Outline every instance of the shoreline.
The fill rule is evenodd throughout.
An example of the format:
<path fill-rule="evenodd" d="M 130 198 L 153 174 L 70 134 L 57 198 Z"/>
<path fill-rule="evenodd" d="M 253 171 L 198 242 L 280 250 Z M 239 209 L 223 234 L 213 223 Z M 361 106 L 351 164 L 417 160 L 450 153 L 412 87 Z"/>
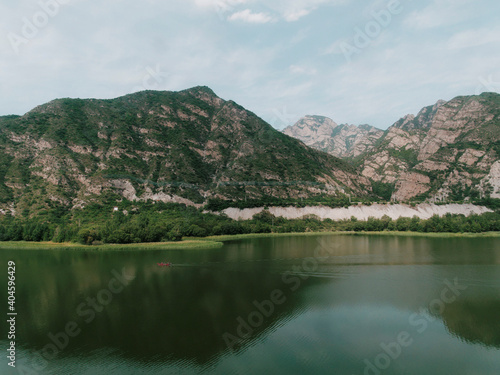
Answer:
<path fill-rule="evenodd" d="M 149 251 L 172 250 L 195 250 L 221 248 L 224 243 L 213 240 L 187 239 L 182 241 L 176 242 L 150 243 L 113 244 L 91 245 L 84 245 L 76 243 L 35 242 L 19 241 L 0 242 L 0 251 L 5 250 L 58 250 L 99 252 L 100 251 Z"/>
<path fill-rule="evenodd" d="M 323 232 L 304 232 L 282 233 L 243 234 L 237 235 L 227 235 L 206 237 L 210 240 L 217 240 L 223 242 L 245 239 L 258 238 L 284 237 L 297 236 L 307 236 L 330 235 L 338 236 L 342 235 L 359 236 L 388 236 L 411 237 L 441 237 L 445 238 L 449 237 L 462 238 L 493 238 L 500 237 L 500 232 L 465 233 L 437 232 L 422 232 L 400 231 L 376 231 L 372 232 L 362 231 L 358 232 L 352 231 L 325 231 Z"/>
<path fill-rule="evenodd" d="M 380 236 L 413 237 L 448 238 L 500 238 L 500 232 L 468 233 L 463 233 L 413 232 L 408 231 L 400 232 L 396 231 L 368 232 L 363 231 L 359 232 L 349 231 L 326 231 L 324 232 L 304 232 L 282 233 L 259 233 L 232 235 L 212 236 L 204 238 L 187 238 L 179 242 L 149 243 L 117 244 L 108 244 L 89 246 L 73 243 L 36 242 L 18 241 L 0 242 L 0 250 L 65 250 L 88 251 L 150 251 L 173 250 L 200 250 L 222 248 L 225 242 L 248 239 L 287 237 L 322 236 Z"/>

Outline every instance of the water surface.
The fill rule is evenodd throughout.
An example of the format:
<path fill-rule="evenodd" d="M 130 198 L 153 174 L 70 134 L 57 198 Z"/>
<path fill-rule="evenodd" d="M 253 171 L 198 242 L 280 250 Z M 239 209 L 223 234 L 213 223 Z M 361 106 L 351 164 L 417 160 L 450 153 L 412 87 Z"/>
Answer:
<path fill-rule="evenodd" d="M 0 374 L 110 375 L 115 374 L 467 374 L 497 375 L 500 368 L 500 238 L 438 238 L 370 236 L 291 236 L 287 237 L 238 240 L 226 243 L 223 248 L 208 250 L 106 252 L 1 250 L 0 257 L 4 269 L 0 297 L 6 313 L 7 291 L 6 278 L 8 260 L 16 261 L 17 369 L 9 369 L 5 354 L 0 359 Z M 0 348 L 4 354 L 8 349 L 6 319 L 2 318 Z M 173 262 L 173 268 L 158 267 L 158 262 Z M 66 335 L 68 324 L 73 337 Z"/>

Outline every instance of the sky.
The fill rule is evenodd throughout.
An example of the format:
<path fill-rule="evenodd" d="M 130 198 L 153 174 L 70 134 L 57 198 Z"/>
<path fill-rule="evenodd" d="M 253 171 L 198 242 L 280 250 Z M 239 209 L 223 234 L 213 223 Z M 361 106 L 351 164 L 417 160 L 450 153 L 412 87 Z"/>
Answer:
<path fill-rule="evenodd" d="M 0 115 L 15 114 L 22 115 L 36 106 L 57 98 L 112 98 L 147 89 L 177 91 L 196 86 L 208 86 L 223 99 L 233 100 L 259 116 L 278 129 L 291 125 L 306 114 L 328 116 L 337 123 L 368 124 L 385 129 L 406 114 L 416 114 L 420 109 L 441 99 L 448 100 L 460 95 L 472 95 L 488 91 L 500 92 L 500 2 L 496 0 L 207 0 L 105 0 L 18 0 L 0 3 Z"/>

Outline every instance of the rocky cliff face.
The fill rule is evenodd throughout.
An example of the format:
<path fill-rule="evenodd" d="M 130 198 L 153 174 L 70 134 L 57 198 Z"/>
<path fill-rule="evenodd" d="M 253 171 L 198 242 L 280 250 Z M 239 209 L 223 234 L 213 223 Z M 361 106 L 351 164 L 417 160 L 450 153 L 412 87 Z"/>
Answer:
<path fill-rule="evenodd" d="M 427 199 L 432 201 L 449 200 L 460 200 L 472 197 L 500 197 L 500 165 L 500 94 L 485 93 L 478 96 L 458 97 L 448 102 L 442 101 L 421 110 L 416 116 L 408 115 L 399 120 L 385 132 L 366 126 L 339 126 L 331 120 L 314 116 L 308 116 L 293 126 L 285 129 L 285 133 L 301 140 L 307 145 L 343 158 L 355 158 L 360 163 L 363 177 L 370 179 L 376 193 L 382 186 L 384 191 L 391 190 L 393 200 L 402 201 L 417 199 Z"/>
<path fill-rule="evenodd" d="M 293 125 L 283 130 L 283 133 L 300 140 L 309 146 L 341 158 L 355 158 L 373 149 L 378 139 L 384 135 L 383 131 L 368 125 L 354 126 L 356 125 L 339 125 L 329 118 L 320 116 L 306 116 Z"/>
<path fill-rule="evenodd" d="M 23 116 L 0 117 L 0 208 L 4 211 L 18 212 L 44 209 L 58 204 L 68 207 L 79 207 L 108 196 L 133 200 L 152 200 L 172 201 L 190 204 L 201 204 L 211 197 L 226 199 L 260 198 L 265 196 L 298 198 L 319 194 L 334 195 L 341 191 L 363 195 L 370 189 L 368 181 L 359 178 L 355 169 L 339 159 L 309 148 L 302 143 L 277 131 L 255 115 L 233 102 L 223 100 L 205 86 L 179 92 L 143 92 L 111 100 L 90 100 L 68 99 L 56 100 L 36 108 Z"/>
<path fill-rule="evenodd" d="M 500 157 L 500 94 L 484 94 L 479 96 L 459 97 L 447 102 L 440 101 L 433 106 L 425 108 L 416 116 L 407 116 L 388 129 L 377 147 L 363 158 L 363 175 L 375 181 L 394 185 L 393 200 L 402 201 L 422 197 L 437 201 L 450 199 L 457 200 L 497 193 L 497 185 L 495 163 Z"/>

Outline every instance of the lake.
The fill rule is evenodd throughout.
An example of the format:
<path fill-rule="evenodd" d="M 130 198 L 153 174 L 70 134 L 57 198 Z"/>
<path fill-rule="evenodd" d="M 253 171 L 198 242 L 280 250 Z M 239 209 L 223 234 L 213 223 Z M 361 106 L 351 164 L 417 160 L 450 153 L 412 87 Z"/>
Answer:
<path fill-rule="evenodd" d="M 50 250 L 0 250 L 3 271 L 1 293 L 2 309 L 0 374 L 106 375 L 167 374 L 443 374 L 498 375 L 500 368 L 500 238 L 459 238 L 327 235 L 244 239 L 227 242 L 222 248 L 209 250 L 98 252 Z M 9 348 L 7 312 L 7 261 L 16 262 L 16 369 L 9 368 L 6 354 Z M 173 262 L 173 267 L 159 267 L 159 262 Z"/>

